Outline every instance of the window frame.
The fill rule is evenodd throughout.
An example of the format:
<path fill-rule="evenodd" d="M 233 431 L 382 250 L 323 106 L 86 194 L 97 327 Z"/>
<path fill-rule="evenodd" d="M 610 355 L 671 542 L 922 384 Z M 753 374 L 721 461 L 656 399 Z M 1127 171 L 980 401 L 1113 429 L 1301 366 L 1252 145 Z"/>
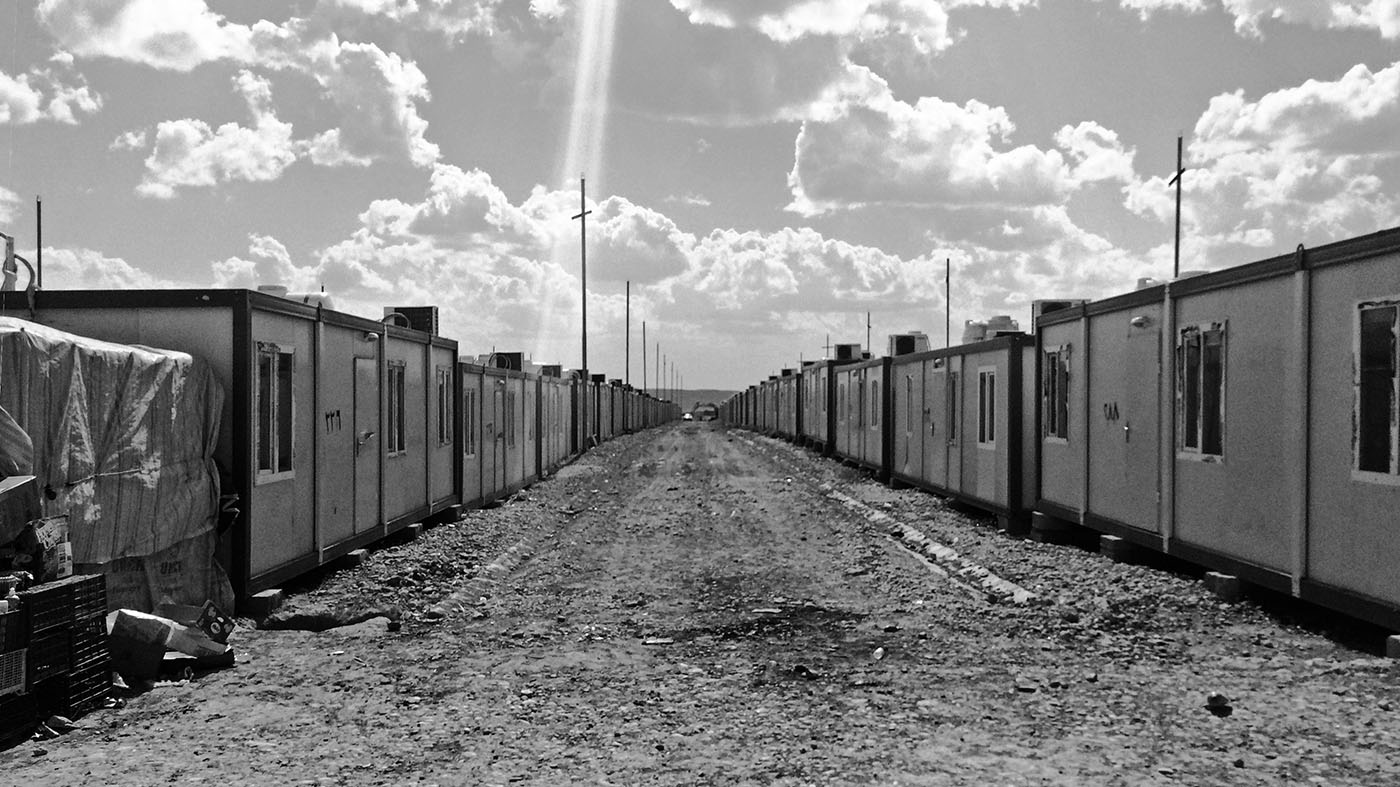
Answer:
<path fill-rule="evenodd" d="M 463 405 L 464 457 L 476 457 L 478 445 L 478 424 L 479 420 L 476 406 L 478 397 L 476 388 L 467 388 L 463 393 Z"/>
<path fill-rule="evenodd" d="M 399 360 L 389 360 L 386 365 L 386 403 L 387 409 L 386 418 L 387 424 L 385 446 L 385 452 L 388 457 L 399 457 L 407 454 L 406 427 L 406 362 Z"/>
<path fill-rule="evenodd" d="M 1393 486 L 1400 485 L 1400 294 L 1385 298 L 1356 301 L 1352 321 L 1353 346 L 1352 367 L 1352 417 L 1351 475 L 1353 480 Z M 1390 361 L 1388 442 L 1389 467 L 1386 471 L 1361 469 L 1362 444 L 1360 439 L 1364 380 L 1368 370 L 1363 366 L 1365 359 L 1363 352 L 1363 314 L 1368 311 L 1378 311 L 1392 309 Z"/>
<path fill-rule="evenodd" d="M 436 370 L 438 399 L 437 405 L 438 431 L 437 438 L 439 447 L 450 446 L 453 441 L 453 431 L 454 417 L 453 406 L 455 402 L 452 389 L 453 371 L 451 367 L 437 366 Z"/>
<path fill-rule="evenodd" d="M 254 485 L 261 485 L 295 478 L 296 439 L 295 374 L 295 348 L 285 349 L 273 342 L 256 342 L 253 394 L 254 400 Z M 268 373 L 267 395 L 263 393 L 263 361 L 268 360 Z M 264 468 L 265 439 L 271 442 L 265 447 L 269 465 Z M 264 437 L 264 418 L 266 414 L 266 437 Z"/>
<path fill-rule="evenodd" d="M 1055 346 L 1045 346 L 1042 351 L 1041 390 L 1042 439 L 1047 443 L 1068 444 L 1070 419 L 1069 392 L 1071 344 L 1064 344 Z"/>
<path fill-rule="evenodd" d="M 1175 450 L 1178 458 L 1213 463 L 1224 462 L 1226 457 L 1224 450 L 1227 429 L 1226 418 L 1227 406 L 1229 329 L 1227 320 L 1206 320 L 1177 325 L 1175 368 L 1177 389 Z M 1207 378 L 1209 366 L 1208 352 L 1210 334 L 1219 334 L 1219 382 L 1211 387 Z M 1213 414 L 1216 426 L 1215 445 L 1208 446 L 1207 422 Z M 1213 399 L 1207 395 L 1212 387 L 1215 394 Z M 1193 357 L 1190 351 L 1194 344 L 1196 351 Z M 1190 366 L 1195 363 L 1194 373 Z"/>
<path fill-rule="evenodd" d="M 996 388 L 997 366 L 982 366 L 977 368 L 978 374 L 978 421 L 977 442 L 978 448 L 995 449 L 997 445 L 996 412 Z"/>

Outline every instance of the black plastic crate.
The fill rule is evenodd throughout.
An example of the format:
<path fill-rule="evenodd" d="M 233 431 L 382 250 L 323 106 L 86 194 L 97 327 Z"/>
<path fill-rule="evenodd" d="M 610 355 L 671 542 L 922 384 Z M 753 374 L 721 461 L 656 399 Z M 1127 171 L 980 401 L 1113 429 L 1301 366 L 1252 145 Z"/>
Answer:
<path fill-rule="evenodd" d="M 28 695 L 20 695 L 9 697 L 0 697 L 0 750 L 6 749 L 23 742 L 31 736 L 35 728 L 37 719 L 36 705 L 33 697 Z"/>
<path fill-rule="evenodd" d="M 104 666 L 108 664 L 110 656 L 106 628 L 104 619 L 99 617 L 90 619 L 73 624 L 70 637 L 70 663 L 72 671 L 76 672 L 84 668 L 99 664 Z"/>
<path fill-rule="evenodd" d="M 32 690 L 35 685 L 55 676 L 67 675 L 71 667 L 71 632 L 65 628 L 32 636 L 26 659 L 26 681 Z"/>
<path fill-rule="evenodd" d="M 73 576 L 72 621 L 81 622 L 95 618 L 105 618 L 108 611 L 104 574 Z"/>
<path fill-rule="evenodd" d="M 33 698 L 36 714 L 42 719 L 55 714 L 63 715 L 73 719 L 102 707 L 110 693 L 110 671 L 101 666 L 50 677 L 36 684 L 29 694 Z"/>
<path fill-rule="evenodd" d="M 71 577 L 53 582 L 37 585 L 19 593 L 22 610 L 28 615 L 31 640 L 42 632 L 59 627 L 65 627 L 72 622 L 74 578 Z"/>
<path fill-rule="evenodd" d="M 27 618 L 22 609 L 0 614 L 0 653 L 6 653 L 16 651 L 27 647 L 29 628 L 27 624 Z"/>

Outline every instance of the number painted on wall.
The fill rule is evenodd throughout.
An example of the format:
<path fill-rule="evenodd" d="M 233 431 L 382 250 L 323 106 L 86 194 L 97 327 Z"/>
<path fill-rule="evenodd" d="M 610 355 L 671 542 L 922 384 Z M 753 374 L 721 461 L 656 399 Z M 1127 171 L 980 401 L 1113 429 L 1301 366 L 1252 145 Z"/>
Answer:
<path fill-rule="evenodd" d="M 326 433 L 330 433 L 339 432 L 342 428 L 342 421 L 341 412 L 338 408 L 337 410 L 327 411 L 324 414 L 324 418 Z"/>
<path fill-rule="evenodd" d="M 1117 401 L 1103 404 L 1103 409 L 1105 420 L 1109 422 L 1115 422 L 1120 420 L 1120 415 Z"/>

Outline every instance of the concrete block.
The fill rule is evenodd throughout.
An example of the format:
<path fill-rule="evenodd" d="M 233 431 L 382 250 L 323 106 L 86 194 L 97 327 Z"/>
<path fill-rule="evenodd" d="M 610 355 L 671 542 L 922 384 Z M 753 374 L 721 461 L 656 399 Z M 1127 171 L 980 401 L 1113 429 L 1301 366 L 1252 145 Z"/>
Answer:
<path fill-rule="evenodd" d="M 1400 635 L 1391 635 L 1386 638 L 1385 647 L 1385 654 L 1387 658 L 1400 659 Z"/>
<path fill-rule="evenodd" d="M 1144 556 L 1143 548 L 1118 536 L 1108 535 L 1099 535 L 1099 553 L 1115 562 L 1126 563 L 1141 563 Z"/>
<path fill-rule="evenodd" d="M 404 527 L 402 532 L 404 540 L 418 540 L 424 529 L 424 523 L 411 523 Z"/>
<path fill-rule="evenodd" d="M 1053 544 L 1067 544 L 1071 542 L 1073 537 L 1073 524 L 1039 512 L 1033 512 L 1031 517 L 1030 530 L 1030 538 L 1037 542 Z"/>
<path fill-rule="evenodd" d="M 997 514 L 997 529 L 1009 535 L 1016 536 L 1026 536 L 1030 531 L 1030 522 L 1028 518 L 1023 515 L 1018 516 L 1014 515 Z"/>
<path fill-rule="evenodd" d="M 284 600 L 284 595 L 282 589 L 269 589 L 257 593 L 242 600 L 240 606 L 243 613 L 250 617 L 257 618 L 265 618 L 280 608 Z"/>
<path fill-rule="evenodd" d="M 1225 602 L 1236 602 L 1243 598 L 1245 589 L 1244 584 L 1238 577 L 1217 572 L 1207 572 L 1204 577 L 1204 583 L 1209 590 Z"/>
<path fill-rule="evenodd" d="M 369 554 L 367 549 L 355 549 L 343 556 L 341 560 L 343 566 L 349 568 L 358 567 L 368 560 Z"/>

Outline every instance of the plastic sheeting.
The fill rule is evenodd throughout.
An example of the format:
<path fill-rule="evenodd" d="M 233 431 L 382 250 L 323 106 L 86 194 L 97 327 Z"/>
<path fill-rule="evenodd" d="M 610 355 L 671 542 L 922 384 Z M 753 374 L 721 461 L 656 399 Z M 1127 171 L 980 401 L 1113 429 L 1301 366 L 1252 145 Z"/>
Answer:
<path fill-rule="evenodd" d="M 0 406 L 33 442 L 33 472 L 46 495 L 46 514 L 68 513 L 74 561 L 80 565 L 160 576 L 159 582 L 144 583 L 148 591 L 130 599 L 109 598 L 109 606 L 122 602 L 144 609 L 163 602 L 200 604 L 207 599 L 224 600 L 230 595 L 226 578 L 213 562 L 220 486 L 214 459 L 224 393 L 207 364 L 185 353 L 110 343 L 74 335 L 20 319 L 0 317 Z"/>

